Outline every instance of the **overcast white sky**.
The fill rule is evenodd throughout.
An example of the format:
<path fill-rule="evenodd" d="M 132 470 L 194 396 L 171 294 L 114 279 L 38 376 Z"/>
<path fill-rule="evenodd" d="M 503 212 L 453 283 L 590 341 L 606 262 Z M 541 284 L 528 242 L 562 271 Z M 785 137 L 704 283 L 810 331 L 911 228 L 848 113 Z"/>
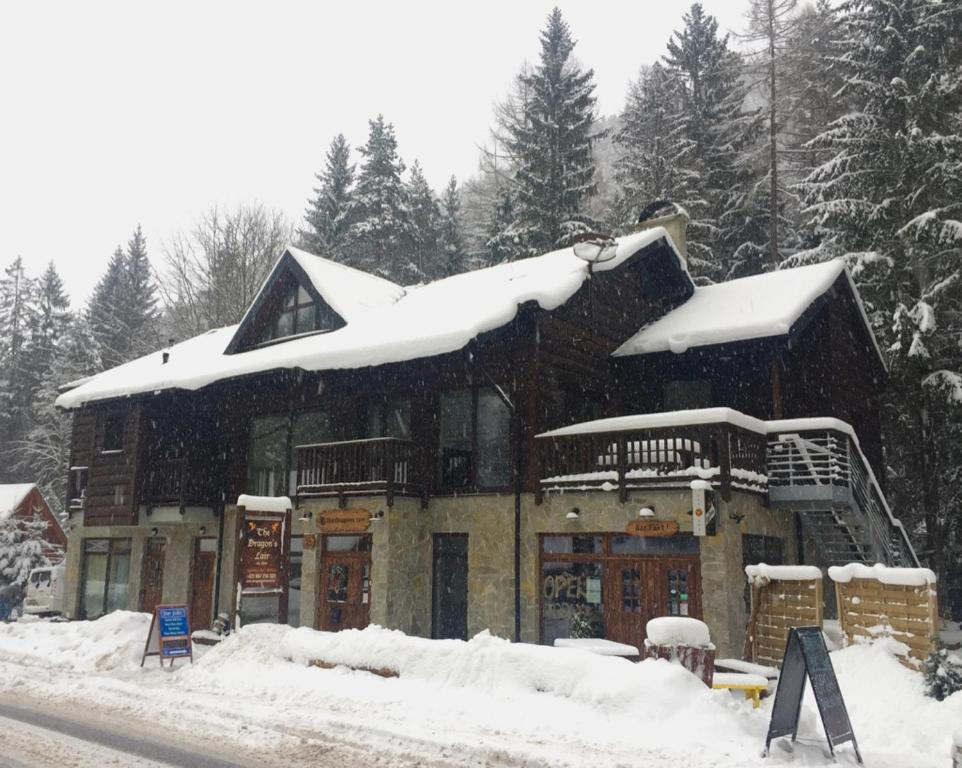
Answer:
<path fill-rule="evenodd" d="M 463 179 L 477 170 L 477 146 L 487 141 L 493 103 L 503 97 L 523 61 L 537 58 L 539 32 L 554 2 L 525 0 L 360 2 L 166 2 L 3 2 L 0 11 L 0 268 L 22 255 L 29 273 L 37 275 L 52 258 L 64 276 L 75 305 L 86 298 L 114 248 L 141 222 L 154 264 L 159 264 L 163 244 L 176 231 L 187 228 L 214 203 L 228 206 L 255 199 L 299 219 L 329 141 L 343 131 L 353 147 L 365 142 L 368 119 L 380 112 L 395 124 L 404 161 L 420 160 L 431 183 L 439 189 L 452 173 Z M 643 0 L 559 2 L 578 42 L 576 56 L 595 70 L 600 112 L 619 112 L 627 85 L 642 65 L 658 59 L 689 2 Z M 744 0 L 703 0 L 725 30 L 742 28 Z"/>

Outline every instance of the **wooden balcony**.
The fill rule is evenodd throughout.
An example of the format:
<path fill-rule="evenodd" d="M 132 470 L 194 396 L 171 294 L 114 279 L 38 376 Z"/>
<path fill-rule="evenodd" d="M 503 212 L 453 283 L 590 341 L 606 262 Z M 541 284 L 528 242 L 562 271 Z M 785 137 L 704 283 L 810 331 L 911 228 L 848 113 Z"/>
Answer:
<path fill-rule="evenodd" d="M 298 498 L 336 496 L 342 504 L 348 496 L 385 494 L 389 507 L 397 495 L 418 497 L 426 502 L 428 487 L 428 474 L 421 447 L 411 441 L 387 437 L 296 446 L 296 490 Z"/>
<path fill-rule="evenodd" d="M 176 506 L 183 510 L 188 506 L 212 506 L 215 484 L 211 483 L 205 468 L 198 466 L 187 458 L 152 460 L 147 463 L 141 494 L 141 501 L 149 508 L 160 506 Z"/>
<path fill-rule="evenodd" d="M 541 445 L 541 492 L 562 491 L 568 489 L 591 490 L 617 490 L 622 500 L 627 499 L 630 490 L 638 488 L 688 488 L 692 480 L 704 479 L 719 488 L 724 499 L 729 500 L 733 488 L 764 493 L 767 487 L 766 462 L 766 435 L 720 418 L 699 423 L 684 423 L 674 426 L 662 424 L 672 414 L 654 414 L 649 417 L 633 417 L 629 420 L 604 420 L 597 422 L 598 430 L 594 431 L 589 424 L 558 430 L 539 436 Z"/>

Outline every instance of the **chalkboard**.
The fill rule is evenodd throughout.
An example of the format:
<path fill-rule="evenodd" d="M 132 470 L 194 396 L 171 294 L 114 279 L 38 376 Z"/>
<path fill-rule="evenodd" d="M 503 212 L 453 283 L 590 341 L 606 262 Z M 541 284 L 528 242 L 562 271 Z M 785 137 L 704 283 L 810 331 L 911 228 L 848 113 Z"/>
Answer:
<path fill-rule="evenodd" d="M 838 744 L 851 740 L 859 765 L 862 760 L 851 724 L 820 627 L 802 627 L 790 629 L 778 684 L 765 749 L 767 755 L 772 739 L 791 734 L 792 742 L 796 739 L 806 678 L 810 680 L 831 753 Z"/>
<path fill-rule="evenodd" d="M 187 605 L 159 605 L 154 609 L 141 663 L 142 667 L 147 656 L 159 655 L 161 666 L 165 658 L 171 659 L 171 665 L 176 657 L 189 657 L 192 663 L 192 650 Z"/>

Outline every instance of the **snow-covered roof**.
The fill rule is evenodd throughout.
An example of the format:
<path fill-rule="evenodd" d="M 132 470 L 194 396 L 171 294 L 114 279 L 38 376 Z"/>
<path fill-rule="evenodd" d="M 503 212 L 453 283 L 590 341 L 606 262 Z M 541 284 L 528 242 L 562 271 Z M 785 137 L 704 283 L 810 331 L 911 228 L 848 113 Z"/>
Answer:
<path fill-rule="evenodd" d="M 24 499 L 36 485 L 28 482 L 18 484 L 6 484 L 0 485 L 0 520 L 5 520 L 13 513 Z"/>
<path fill-rule="evenodd" d="M 789 334 L 804 312 L 844 274 L 861 313 L 866 329 L 884 366 L 884 359 L 878 347 L 853 282 L 842 260 L 833 260 L 824 263 L 776 271 L 697 288 L 686 302 L 643 328 L 614 352 L 614 356 L 628 356 L 670 351 L 679 354 L 692 348 Z"/>
<path fill-rule="evenodd" d="M 444 354 L 464 348 L 473 338 L 511 322 L 522 304 L 533 301 L 546 310 L 556 309 L 570 299 L 588 278 L 588 264 L 574 255 L 571 248 L 442 279 L 422 286 L 405 288 L 290 247 L 286 252 L 302 266 L 323 297 L 347 321 L 345 326 L 333 331 L 289 339 L 285 342 L 225 355 L 238 326 L 217 329 L 170 347 L 167 364 L 159 351 L 92 377 L 58 397 L 57 405 L 70 409 L 92 401 L 175 388 L 194 390 L 219 380 L 278 369 L 329 370 L 373 366 Z M 616 258 L 593 266 L 595 272 L 615 269 L 644 248 L 660 240 L 675 250 L 664 228 L 657 227 L 617 239 Z M 682 270 L 683 262 L 674 250 Z"/>

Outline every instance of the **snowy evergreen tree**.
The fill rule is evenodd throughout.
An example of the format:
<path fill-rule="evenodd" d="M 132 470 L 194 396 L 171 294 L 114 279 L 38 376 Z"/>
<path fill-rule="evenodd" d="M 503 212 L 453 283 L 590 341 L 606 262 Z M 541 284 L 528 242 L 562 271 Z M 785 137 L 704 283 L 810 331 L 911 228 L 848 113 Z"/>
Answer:
<path fill-rule="evenodd" d="M 676 112 L 668 118 L 674 129 L 670 137 L 672 163 L 677 177 L 675 201 L 687 208 L 692 218 L 688 240 L 689 262 L 692 272 L 704 281 L 722 280 L 739 271 L 751 271 L 761 228 L 755 217 L 764 206 L 757 203 L 762 193 L 749 150 L 760 126 L 758 114 L 745 108 L 746 86 L 741 77 L 742 59 L 729 49 L 727 36 L 719 37 L 717 20 L 704 12 L 700 3 L 695 3 L 683 17 L 684 27 L 672 35 L 663 62 L 668 71 L 680 84 L 680 96 Z"/>
<path fill-rule="evenodd" d="M 30 406 L 36 383 L 36 370 L 30 365 L 29 348 L 30 340 L 37 326 L 36 282 L 25 274 L 22 259 L 18 257 L 5 271 L 0 282 L 0 480 L 12 480 L 14 448 L 29 428 L 31 417 Z"/>
<path fill-rule="evenodd" d="M 397 142 L 393 125 L 385 121 L 382 114 L 369 122 L 369 136 L 366 145 L 359 150 L 364 159 L 359 173 L 355 194 L 355 212 L 348 236 L 350 246 L 345 252 L 344 263 L 400 283 L 418 282 L 421 276 L 410 257 L 413 236 L 405 187 L 402 180 L 405 167 L 397 152 Z"/>
<path fill-rule="evenodd" d="M 854 106 L 811 143 L 831 157 L 811 173 L 803 186 L 814 228 L 825 233 L 829 248 L 848 255 L 867 301 L 878 335 L 888 350 L 892 375 L 891 401 L 885 409 L 891 500 L 925 543 L 920 549 L 941 578 L 952 564 L 962 565 L 962 523 L 957 512 L 962 504 L 962 322 L 962 98 L 962 6 L 930 0 L 854 0 L 840 7 L 842 43 L 837 61 L 845 80 L 840 96 Z"/>
<path fill-rule="evenodd" d="M 123 286 L 123 299 L 121 307 L 123 325 L 130 334 L 128 347 L 125 353 L 125 361 L 147 354 L 155 350 L 160 342 L 157 324 L 159 316 L 157 295 L 146 247 L 146 242 L 139 224 L 127 244 Z"/>
<path fill-rule="evenodd" d="M 486 244 L 486 248 L 489 255 L 488 260 L 489 264 L 496 264 L 514 260 L 524 254 L 524 245 L 520 236 L 511 225 L 515 220 L 515 199 L 508 187 L 499 190 L 491 215 Z"/>
<path fill-rule="evenodd" d="M 437 276 L 442 277 L 461 273 L 467 269 L 466 258 L 461 226 L 461 200 L 457 180 L 453 175 L 444 190 L 440 205 L 440 221 L 438 242 L 439 254 L 439 271 Z"/>
<path fill-rule="evenodd" d="M 126 261 L 123 249 L 119 245 L 115 250 L 103 275 L 95 286 L 89 302 L 87 312 L 88 322 L 93 336 L 97 344 L 100 357 L 105 368 L 113 367 L 125 361 L 129 340 L 126 330 L 122 325 L 123 313 L 122 308 L 124 292 Z"/>
<path fill-rule="evenodd" d="M 36 513 L 30 517 L 11 516 L 5 520 L 0 520 L 0 584 L 14 584 L 25 587 L 30 571 L 36 568 L 50 565 L 50 561 L 43 551 L 41 537 L 49 525 L 48 521 Z"/>
<path fill-rule="evenodd" d="M 674 154 L 678 148 L 672 137 L 674 126 L 670 117 L 678 110 L 679 81 L 660 64 L 655 63 L 630 84 L 625 107 L 621 117 L 622 126 L 614 138 L 619 151 L 616 163 L 616 177 L 620 186 L 616 217 L 620 226 L 629 230 L 636 223 L 639 212 L 653 200 L 670 199 L 683 203 Z"/>
<path fill-rule="evenodd" d="M 415 160 L 412 165 L 406 190 L 412 235 L 410 259 L 416 267 L 420 282 L 438 275 L 440 267 L 439 260 L 439 234 L 441 211 L 434 193 L 423 174 L 420 164 Z"/>
<path fill-rule="evenodd" d="M 595 117 L 593 70 L 583 70 L 572 56 L 575 43 L 559 9 L 554 8 L 541 35 L 540 61 L 531 72 L 519 75 L 518 88 L 523 94 L 515 109 L 501 110 L 500 121 L 514 169 L 516 216 L 507 239 L 522 242 L 527 253 L 540 253 L 571 242 L 575 235 L 592 227 L 584 211 L 585 202 L 595 189 L 592 150 L 592 127 Z"/>
<path fill-rule="evenodd" d="M 350 226 L 355 170 L 355 165 L 350 162 L 350 147 L 343 134 L 337 134 L 326 153 L 324 170 L 314 176 L 320 185 L 314 188 L 315 195 L 305 211 L 305 227 L 298 232 L 300 246 L 310 252 L 340 261 L 343 246 Z"/>

